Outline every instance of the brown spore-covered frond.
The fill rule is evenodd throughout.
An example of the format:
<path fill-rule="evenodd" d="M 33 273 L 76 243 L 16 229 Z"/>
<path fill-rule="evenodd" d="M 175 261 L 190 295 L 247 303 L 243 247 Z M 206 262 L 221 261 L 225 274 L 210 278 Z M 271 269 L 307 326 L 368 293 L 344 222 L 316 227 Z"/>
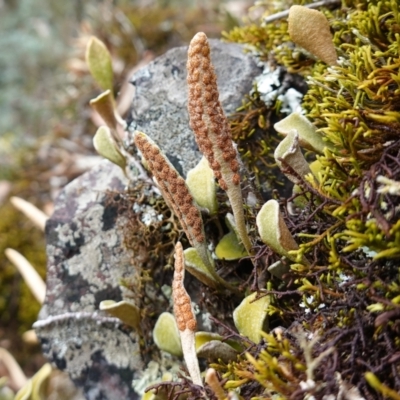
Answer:
<path fill-rule="evenodd" d="M 148 165 L 150 170 L 156 179 L 165 199 L 173 209 L 174 213 L 178 216 L 190 242 L 194 245 L 194 241 L 201 243 L 205 240 L 204 233 L 203 223 L 200 211 L 195 204 L 192 196 L 184 180 L 176 171 L 159 149 L 145 134 L 138 132 L 135 136 L 135 142 L 138 148 L 141 152 Z"/>
<path fill-rule="evenodd" d="M 185 267 L 184 262 L 184 258 L 182 245 L 179 241 L 175 247 L 175 269 L 172 287 L 173 291 L 174 314 L 179 330 L 184 331 L 187 329 L 195 333 L 197 327 L 196 319 L 191 304 L 190 298 L 183 285 Z"/>

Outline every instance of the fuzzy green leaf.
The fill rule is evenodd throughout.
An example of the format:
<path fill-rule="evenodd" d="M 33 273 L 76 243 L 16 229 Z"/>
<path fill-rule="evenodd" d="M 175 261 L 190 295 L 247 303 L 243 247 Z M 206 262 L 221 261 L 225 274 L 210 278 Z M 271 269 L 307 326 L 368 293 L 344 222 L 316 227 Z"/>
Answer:
<path fill-rule="evenodd" d="M 199 331 L 195 333 L 195 342 L 196 350 L 197 350 L 201 347 L 208 342 L 212 340 L 222 340 L 222 336 L 216 333 L 212 332 Z"/>
<path fill-rule="evenodd" d="M 243 350 L 238 344 L 237 342 L 231 341 L 221 342 L 223 338 L 219 335 L 212 332 L 207 332 L 201 331 L 195 333 L 195 343 L 197 356 L 215 360 L 221 359 L 225 362 L 229 362 L 236 359 L 236 355 Z"/>
<path fill-rule="evenodd" d="M 294 128 L 293 130 L 289 131 L 287 135 L 280 143 L 274 152 L 274 156 L 276 161 L 278 165 L 289 179 L 296 184 L 302 183 L 301 181 L 297 176 L 285 171 L 284 166 L 280 159 L 283 159 L 285 163 L 289 165 L 300 177 L 304 178 L 307 174 L 311 173 L 310 168 L 301 151 L 299 144 L 299 137 L 297 132 Z"/>
<path fill-rule="evenodd" d="M 210 332 L 196 332 L 195 336 L 196 346 L 196 351 L 198 356 L 214 360 L 220 359 L 227 363 L 231 361 L 236 360 L 236 357 L 239 352 L 239 350 L 235 348 L 231 345 L 232 343 L 237 345 L 237 342 L 230 341 L 222 342 L 222 337 L 216 333 Z"/>
<path fill-rule="evenodd" d="M 195 333 L 195 342 L 196 350 L 197 350 L 209 341 L 216 340 L 222 341 L 223 337 L 216 333 L 212 332 L 199 331 Z M 228 344 L 237 351 L 239 352 L 243 351 L 243 347 L 237 342 L 233 340 L 228 339 L 228 340 L 223 341 Z"/>
<path fill-rule="evenodd" d="M 225 221 L 228 227 L 230 232 L 224 236 L 217 245 L 215 251 L 216 254 L 219 259 L 232 260 L 239 259 L 248 255 L 242 243 L 239 242 L 239 235 L 237 231 L 234 218 L 232 214 L 228 213 L 225 218 Z"/>
<path fill-rule="evenodd" d="M 91 37 L 87 45 L 86 50 L 86 62 L 93 77 L 102 90 L 112 90 L 113 86 L 113 75 L 112 62 L 110 54 L 104 43 L 95 37 Z"/>
<path fill-rule="evenodd" d="M 93 139 L 93 144 L 98 154 L 109 160 L 120 167 L 124 172 L 127 164 L 126 159 L 120 151 L 112 136 L 109 128 L 105 126 L 98 127 L 98 129 Z"/>
<path fill-rule="evenodd" d="M 257 215 L 256 222 L 259 233 L 262 241 L 273 249 L 277 253 L 288 258 L 293 261 L 297 261 L 293 255 L 289 254 L 289 251 L 298 249 L 298 246 L 288 229 L 279 210 L 279 203 L 275 200 L 270 200 L 265 203 Z"/>
<path fill-rule="evenodd" d="M 293 130 L 297 130 L 299 137 L 299 142 L 300 146 L 306 149 L 317 152 L 323 155 L 324 148 L 328 146 L 322 139 L 321 135 L 317 132 L 315 127 L 307 118 L 300 114 L 295 112 L 291 114 L 274 125 L 275 130 L 280 133 L 286 136 Z"/>
<path fill-rule="evenodd" d="M 107 126 L 112 130 L 116 130 L 118 122 L 115 113 L 115 102 L 112 94 L 110 90 L 106 90 L 106 91 L 102 93 L 94 99 L 90 100 L 90 104 L 93 109 L 99 114 Z"/>
<path fill-rule="evenodd" d="M 267 311 L 270 301 L 268 295 L 256 300 L 257 293 L 255 292 L 244 299 L 238 307 L 234 310 L 233 315 L 234 323 L 240 334 L 246 336 L 255 343 L 259 343 L 262 337 L 261 332 L 268 329 Z"/>
<path fill-rule="evenodd" d="M 310 9 L 306 7 L 298 5 L 290 7 L 288 22 L 289 24 L 288 30 L 291 38 L 294 42 L 308 51 L 315 56 L 329 65 L 337 65 L 337 54 L 334 45 L 329 23 L 327 19 L 323 13 L 319 11 Z"/>
<path fill-rule="evenodd" d="M 208 210 L 210 214 L 216 214 L 218 207 L 216 196 L 216 185 L 214 175 L 204 155 L 196 167 L 188 171 L 186 181 L 188 187 L 195 200 L 199 206 Z"/>
<path fill-rule="evenodd" d="M 221 340 L 211 340 L 201 346 L 197 349 L 197 355 L 200 357 L 215 361 L 222 360 L 225 364 L 237 359 L 236 358 L 239 353 L 232 347 L 228 344 L 220 341 Z"/>
<path fill-rule="evenodd" d="M 46 391 L 49 377 L 50 377 L 52 371 L 52 367 L 49 363 L 45 363 L 42 367 L 26 384 L 23 388 L 20 389 L 16 395 L 14 400 L 44 400 L 48 398 Z"/>
<path fill-rule="evenodd" d="M 159 317 L 155 325 L 153 332 L 153 337 L 154 341 L 158 348 L 169 353 L 180 357 L 183 355 L 182 350 L 181 342 L 179 334 L 178 329 L 174 316 L 170 313 L 164 311 Z"/>
<path fill-rule="evenodd" d="M 215 252 L 219 259 L 231 260 L 235 260 L 239 259 L 248 255 L 243 245 L 240 244 L 235 232 L 232 231 L 225 235 L 224 235 L 216 247 Z"/>
<path fill-rule="evenodd" d="M 215 278 L 210 272 L 203 262 L 198 252 L 195 248 L 191 247 L 184 251 L 185 262 L 186 270 L 190 273 L 203 283 L 208 286 L 213 288 L 218 289 L 220 286 L 218 282 Z"/>
<path fill-rule="evenodd" d="M 140 321 L 140 309 L 132 303 L 125 301 L 116 302 L 112 300 L 105 300 L 100 303 L 99 308 L 100 310 L 105 311 L 109 314 L 120 319 L 123 323 L 132 327 L 138 330 Z"/>

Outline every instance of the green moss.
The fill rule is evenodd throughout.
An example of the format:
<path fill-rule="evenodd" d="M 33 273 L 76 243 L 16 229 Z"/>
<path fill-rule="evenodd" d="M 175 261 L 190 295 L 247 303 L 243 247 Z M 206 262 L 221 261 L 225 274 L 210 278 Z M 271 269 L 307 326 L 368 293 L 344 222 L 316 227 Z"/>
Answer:
<path fill-rule="evenodd" d="M 256 90 L 242 101 L 242 105 L 230 118 L 230 122 L 233 140 L 238 144 L 239 153 L 248 170 L 255 176 L 256 184 L 264 191 L 270 191 L 272 187 L 283 186 L 283 178 L 276 164 L 273 154 L 275 147 L 279 144 L 279 140 L 272 126 L 272 121 L 277 118 L 279 111 L 275 108 L 268 108 L 260 98 L 259 94 Z"/>
<path fill-rule="evenodd" d="M 299 386 L 300 381 L 306 379 L 305 376 L 306 367 L 305 362 L 301 354 L 301 350 L 288 339 L 283 337 L 279 333 L 278 337 L 274 334 L 263 334 L 264 338 L 268 345 L 260 351 L 257 357 L 253 357 L 249 352 L 240 362 L 233 362 L 226 366 L 218 365 L 213 365 L 221 374 L 223 379 L 227 379 L 225 386 L 226 389 L 230 389 L 240 387 L 242 398 L 253 398 L 255 391 L 257 394 L 257 398 L 264 399 L 271 398 L 284 399 L 288 398 L 295 393 Z"/>
<path fill-rule="evenodd" d="M 396 197 L 379 193 L 376 178 L 381 174 L 397 181 L 400 177 L 396 160 L 399 153 L 400 145 L 397 134 L 400 118 L 399 108 L 400 82 L 397 76 L 400 38 L 399 33 L 400 22 L 397 2 L 389 1 L 364 3 L 347 15 L 339 15 L 332 27 L 335 31 L 334 40 L 341 56 L 340 67 L 328 68 L 317 64 L 310 80 L 310 89 L 306 95 L 303 103 L 310 117 L 319 128 L 325 139 L 334 145 L 334 149 L 318 159 L 326 169 L 321 175 L 321 183 L 318 189 L 324 194 L 345 203 L 337 207 L 331 207 L 332 215 L 345 222 L 345 229 L 335 235 L 335 239 L 346 240 L 346 245 L 342 251 L 349 252 L 356 251 L 363 247 L 377 252 L 373 259 L 400 256 L 400 234 L 396 206 Z"/>
<path fill-rule="evenodd" d="M 291 40 L 288 31 L 288 24 L 286 19 L 279 19 L 271 23 L 264 23 L 262 17 L 260 21 L 249 23 L 243 26 L 234 28 L 229 32 L 223 32 L 223 36 L 226 40 L 244 44 L 248 50 L 254 52 L 264 61 L 271 61 L 277 65 L 281 65 L 287 68 L 289 72 L 294 73 L 296 72 L 306 74 L 310 71 L 310 67 L 314 62 L 307 57 Z M 304 4 L 308 1 L 291 1 L 286 0 L 276 3 L 263 13 L 263 17 L 289 9 L 292 4 Z"/>
<path fill-rule="evenodd" d="M 0 297 L 0 308 L 1 322 L 3 326 L 9 326 L 17 323 L 19 332 L 22 333 L 31 328 L 32 324 L 37 318 L 40 306 L 29 290 L 16 268 L 3 256 L 0 260 L 0 286 L 1 290 Z M 0 208 L 0 232 L 3 232 L 0 242 L 0 254 L 4 254 L 5 248 L 12 248 L 18 251 L 26 257 L 36 268 L 43 278 L 45 277 L 46 265 L 44 236 L 26 217 L 16 210 L 8 202 Z"/>
<path fill-rule="evenodd" d="M 152 356 L 147 348 L 153 342 L 152 337 L 153 328 L 158 317 L 162 312 L 172 309 L 169 300 L 164 294 L 162 290 L 163 285 L 170 285 L 172 280 L 172 270 L 174 245 L 182 231 L 178 220 L 172 213 L 166 204 L 163 198 L 153 192 L 152 187 L 146 183 L 139 181 L 130 187 L 126 193 L 109 193 L 107 205 L 117 208 L 119 216 L 124 216 L 126 222 L 121 226 L 124 236 L 124 245 L 132 254 L 132 267 L 141 272 L 140 277 L 136 275 L 130 279 L 126 278 L 120 283 L 129 290 L 124 293 L 130 299 L 140 308 L 143 354 L 145 358 Z"/>

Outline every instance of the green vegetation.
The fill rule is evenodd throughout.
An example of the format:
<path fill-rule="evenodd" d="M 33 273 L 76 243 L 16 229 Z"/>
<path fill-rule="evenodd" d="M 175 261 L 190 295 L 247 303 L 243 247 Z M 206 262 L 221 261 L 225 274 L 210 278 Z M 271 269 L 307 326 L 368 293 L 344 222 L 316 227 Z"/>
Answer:
<path fill-rule="evenodd" d="M 166 388 L 170 398 L 179 398 L 182 393 L 190 399 L 207 397 L 211 399 L 308 399 L 353 394 L 354 398 L 398 399 L 400 376 L 399 362 L 400 346 L 400 275 L 399 271 L 400 245 L 399 200 L 400 188 L 400 74 L 400 14 L 395 0 L 344 0 L 319 8 L 329 21 L 338 58 L 338 64 L 330 67 L 293 43 L 288 32 L 287 17 L 272 19 L 267 17 L 301 2 L 281 2 L 278 9 L 269 6 L 259 20 L 224 34 L 226 39 L 244 44 L 273 71 L 279 68 L 304 95 L 301 104 L 308 120 L 321 136 L 325 148 L 307 148 L 302 164 L 310 163 L 310 168 L 295 169 L 289 158 L 304 145 L 295 132 L 288 132 L 284 151 L 273 154 L 281 141 L 273 126 L 286 115 L 284 101 L 277 94 L 268 105 L 259 81 L 230 120 L 233 138 L 249 174 L 243 183 L 244 200 L 253 192 L 252 181 L 258 190 L 253 205 L 242 207 L 254 253 L 249 256 L 228 249 L 239 244 L 235 227 L 227 217 L 231 211 L 226 194 L 222 190 L 212 191 L 213 214 L 203 214 L 206 240 L 215 249 L 222 240 L 224 256 L 215 261 L 216 271 L 241 294 L 200 285 L 199 315 L 212 319 L 214 332 L 201 334 L 205 339 L 198 357 L 205 357 L 207 366 L 215 370 L 204 390 L 185 379 L 153 384 L 154 393 L 146 394 L 145 398 L 162 398 Z M 126 194 L 110 195 L 110 200 L 130 221 L 124 229 L 127 246 L 146 259 L 147 265 L 138 282 L 124 282 L 139 302 L 145 361 L 157 359 L 157 352 L 152 340 L 153 328 L 159 315 L 170 307 L 165 285 L 170 285 L 173 247 L 182 232 L 178 219 L 172 215 L 164 199 L 154 195 L 149 183 L 135 183 Z M 126 72 L 132 57 L 142 57 L 144 31 L 149 34 L 148 43 L 166 44 L 160 39 L 163 27 L 148 33 L 148 25 L 142 22 L 140 10 L 129 10 L 124 2 L 121 9 L 134 28 L 123 31 L 115 12 L 106 24 L 87 30 L 103 39 L 113 55 L 126 62 L 121 70 Z M 164 219 L 144 224 L 148 206 L 152 207 Z M 129 45 L 116 47 L 116 39 L 120 37 L 134 39 L 135 52 L 128 52 Z M 170 38 L 173 42 L 179 13 L 171 11 Z M 159 303 L 142 294 L 145 285 L 154 287 Z M 271 226 L 256 216 L 271 218 Z M 108 133 L 103 145 L 113 142 Z M 268 199 L 271 210 L 262 206 Z M 205 351 L 207 345 L 219 351 Z M 14 223 L 3 221 L 6 229 Z M 188 11 L 188 21 L 195 17 Z"/>

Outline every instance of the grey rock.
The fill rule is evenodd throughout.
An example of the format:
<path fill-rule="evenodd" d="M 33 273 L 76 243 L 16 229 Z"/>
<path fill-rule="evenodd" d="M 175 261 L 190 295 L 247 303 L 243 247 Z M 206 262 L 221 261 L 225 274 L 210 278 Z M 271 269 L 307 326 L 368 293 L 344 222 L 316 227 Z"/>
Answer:
<path fill-rule="evenodd" d="M 54 214 L 47 222 L 46 230 L 48 263 L 47 272 L 47 289 L 46 298 L 37 321 L 34 326 L 42 344 L 43 352 L 52 363 L 62 370 L 66 370 L 75 383 L 83 389 L 87 399 L 138 399 L 131 386 L 132 379 L 142 367 L 138 335 L 115 318 L 111 318 L 105 313 L 98 311 L 99 303 L 103 300 L 113 300 L 118 301 L 122 300 L 121 278 L 131 277 L 141 269 L 132 267 L 133 254 L 124 248 L 121 225 L 126 222 L 118 213 L 116 207 L 109 201 L 111 192 L 122 192 L 127 183 L 119 167 L 105 160 L 97 166 L 71 183 L 62 191 L 55 204 Z"/>
<path fill-rule="evenodd" d="M 171 50 L 134 74 L 132 82 L 136 89 L 132 105 L 132 109 L 129 124 L 129 130 L 131 134 L 136 130 L 142 131 L 151 137 L 159 146 L 182 175 L 186 176 L 187 171 L 195 166 L 201 157 L 189 125 L 189 119 L 187 109 L 187 96 L 188 92 L 186 79 L 187 75 L 186 67 L 188 47 L 180 47 Z M 220 95 L 220 100 L 227 116 L 232 113 L 239 107 L 244 96 L 251 91 L 253 79 L 262 72 L 251 56 L 243 52 L 243 47 L 236 44 L 229 44 L 216 40 L 210 40 L 212 62 L 215 68 Z"/>

